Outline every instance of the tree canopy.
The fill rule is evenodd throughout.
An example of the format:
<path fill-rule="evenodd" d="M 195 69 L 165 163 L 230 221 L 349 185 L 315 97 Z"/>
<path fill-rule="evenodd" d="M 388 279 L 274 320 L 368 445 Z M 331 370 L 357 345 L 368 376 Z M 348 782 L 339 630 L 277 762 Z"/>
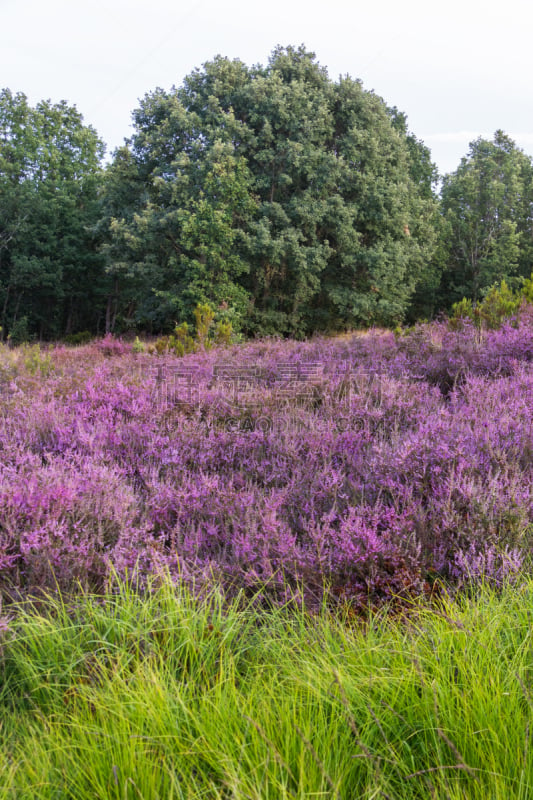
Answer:
<path fill-rule="evenodd" d="M 250 67 L 219 56 L 188 76 L 180 88 L 147 94 L 134 114 L 134 133 L 126 152 L 120 152 L 110 171 L 114 181 L 126 158 L 131 168 L 128 181 L 137 187 L 136 202 L 123 214 L 110 217 L 111 242 L 119 242 L 120 259 L 111 259 L 109 270 L 127 270 L 166 305 L 167 314 L 190 316 L 197 301 L 227 307 L 236 322 L 249 332 L 302 335 L 312 331 L 401 321 L 434 244 L 432 221 L 437 205 L 430 187 L 435 174 L 427 149 L 408 132 L 404 117 L 348 76 L 333 83 L 311 52 L 292 47 L 275 49 L 267 65 Z M 144 293 L 136 312 L 139 320 L 162 313 Z"/>
<path fill-rule="evenodd" d="M 479 138 L 471 143 L 469 151 L 455 172 L 445 176 L 441 196 L 441 207 L 443 222 L 443 245 L 445 252 L 445 268 L 443 278 L 443 291 L 448 303 L 467 297 L 477 302 L 493 284 L 502 280 L 512 281 L 514 276 L 529 277 L 533 264 L 533 171 L 531 159 L 502 131 L 496 131 L 492 141 Z"/>
<path fill-rule="evenodd" d="M 276 47 L 266 65 L 250 65 L 218 56 L 187 76 L 179 87 L 147 93 L 133 112 L 133 134 L 103 168 L 104 145 L 74 106 L 44 100 L 32 108 L 23 94 L 0 92 L 0 336 L 55 338 L 82 330 L 170 332 L 177 322 L 191 322 L 196 307 L 210 305 L 218 320 L 248 335 L 286 335 L 297 336 L 429 318 L 465 297 L 477 304 L 503 279 L 514 288 L 533 268 L 533 168 L 531 158 L 500 130 L 491 141 L 476 139 L 454 173 L 444 176 L 440 197 L 435 193 L 439 176 L 428 148 L 408 128 L 406 115 L 347 75 L 332 81 L 313 53 L 302 47 Z"/>
<path fill-rule="evenodd" d="M 78 328 L 95 325 L 91 304 L 96 275 L 102 270 L 103 261 L 96 251 L 90 230 L 98 218 L 97 195 L 103 146 L 93 128 L 83 125 L 81 115 L 63 101 L 57 105 L 45 100 L 32 109 L 24 95 L 4 90 L 0 94 L 0 322 L 4 333 L 23 328 L 25 332 L 32 330 L 41 336 L 54 337 Z"/>

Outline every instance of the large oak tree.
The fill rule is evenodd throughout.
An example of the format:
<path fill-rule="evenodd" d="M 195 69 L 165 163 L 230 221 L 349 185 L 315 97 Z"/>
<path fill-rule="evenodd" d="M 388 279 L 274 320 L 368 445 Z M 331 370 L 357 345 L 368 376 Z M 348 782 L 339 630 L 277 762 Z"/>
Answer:
<path fill-rule="evenodd" d="M 240 61 L 217 57 L 189 75 L 179 89 L 149 93 L 134 114 L 134 134 L 125 150 L 120 151 L 108 175 L 109 220 L 108 269 L 116 274 L 127 274 L 139 284 L 136 320 L 142 323 L 190 315 L 197 301 L 227 307 L 247 332 L 303 335 L 312 331 L 401 321 L 433 250 L 436 201 L 432 189 L 435 171 L 426 148 L 408 132 L 404 116 L 347 76 L 334 82 L 305 48 L 276 48 L 266 66 L 247 67 Z M 136 199 L 124 210 L 112 210 L 126 162 L 128 185 L 136 187 Z M 150 290 L 159 303 L 147 301 Z"/>

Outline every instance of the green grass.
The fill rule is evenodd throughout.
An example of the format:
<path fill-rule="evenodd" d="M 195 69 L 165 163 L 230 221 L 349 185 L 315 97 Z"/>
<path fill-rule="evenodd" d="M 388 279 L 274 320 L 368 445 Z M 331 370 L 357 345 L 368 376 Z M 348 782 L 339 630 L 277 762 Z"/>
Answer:
<path fill-rule="evenodd" d="M 302 612 L 260 611 L 235 603 L 228 606 L 215 591 L 201 603 L 184 590 L 164 585 L 141 598 L 127 587 L 106 598 L 49 599 L 43 604 L 18 608 L 0 642 L 0 798 L 96 800 L 203 798 L 273 800 L 300 798 L 440 798 L 528 798 L 533 796 L 533 655 L 532 648 L 533 580 L 525 578 L 521 586 L 508 587 L 499 595 L 484 587 L 475 598 L 444 602 L 437 610 L 417 605 L 405 621 L 380 613 L 361 626 L 324 615 L 311 619 Z"/>

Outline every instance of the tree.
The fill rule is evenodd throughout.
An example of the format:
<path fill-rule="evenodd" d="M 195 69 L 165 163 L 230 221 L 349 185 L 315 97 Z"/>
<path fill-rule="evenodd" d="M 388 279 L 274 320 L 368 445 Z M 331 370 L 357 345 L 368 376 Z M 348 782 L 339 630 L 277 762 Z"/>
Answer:
<path fill-rule="evenodd" d="M 109 219 L 110 233 L 138 277 L 166 304 L 166 313 L 189 314 L 198 302 L 232 305 L 246 332 L 304 335 L 313 331 L 401 321 L 433 248 L 432 219 L 437 204 L 431 187 L 434 174 L 427 149 L 408 132 L 405 118 L 348 76 L 334 83 L 306 48 L 277 47 L 266 66 L 247 67 L 241 62 L 218 57 L 187 77 L 181 87 L 168 93 L 159 90 L 146 96 L 134 116 L 135 131 L 127 149 L 138 173 L 136 209 Z"/>
<path fill-rule="evenodd" d="M 118 151 L 106 177 L 105 202 L 107 206 L 110 237 L 107 246 L 108 272 L 127 276 L 137 284 L 134 316 L 137 324 L 168 327 L 177 319 L 192 319 L 194 308 L 201 303 L 227 307 L 237 326 L 248 305 L 248 295 L 239 280 L 248 265 L 239 253 L 244 239 L 244 220 L 254 210 L 255 202 L 250 187 L 246 163 L 221 131 L 200 126 L 196 115 L 186 110 L 175 95 L 167 95 L 159 90 L 145 97 L 135 114 L 136 132 L 129 147 Z M 112 202 L 121 196 L 125 181 L 130 188 L 128 204 Z"/>
<path fill-rule="evenodd" d="M 99 215 L 97 194 L 103 146 L 93 129 L 83 125 L 81 114 L 63 102 L 55 104 L 45 100 L 32 109 L 23 94 L 14 95 L 7 89 L 0 93 L 0 257 L 1 329 L 6 333 L 22 318 L 27 318 L 30 331 L 46 338 L 94 324 L 94 291 L 104 264 L 96 252 L 91 231 Z"/>
<path fill-rule="evenodd" d="M 477 302 L 491 286 L 503 280 L 512 282 L 514 276 L 530 274 L 533 254 L 532 221 L 533 198 L 532 161 L 503 131 L 496 131 L 492 142 L 480 138 L 472 142 L 468 154 L 455 172 L 445 176 L 442 189 L 443 241 L 446 262 L 442 289 L 444 302 L 448 307 L 465 296 Z"/>
<path fill-rule="evenodd" d="M 128 147 L 124 146 L 115 151 L 113 161 L 104 171 L 101 190 L 101 212 L 96 231 L 100 245 L 99 249 L 105 264 L 106 309 L 105 314 L 105 333 L 113 332 L 116 328 L 134 328 L 140 325 L 150 330 L 154 322 L 157 329 L 161 329 L 161 320 L 155 320 L 147 306 L 150 302 L 156 305 L 150 286 L 146 284 L 144 270 L 138 270 L 139 259 L 144 267 L 147 256 L 144 252 L 140 238 L 132 233 L 135 217 L 148 199 L 148 194 L 134 158 Z M 156 266 L 155 257 L 151 263 Z"/>

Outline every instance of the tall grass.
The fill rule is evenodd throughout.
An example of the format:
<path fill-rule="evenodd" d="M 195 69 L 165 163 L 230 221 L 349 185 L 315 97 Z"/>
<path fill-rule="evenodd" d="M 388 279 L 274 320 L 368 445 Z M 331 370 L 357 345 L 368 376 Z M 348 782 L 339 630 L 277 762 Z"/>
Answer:
<path fill-rule="evenodd" d="M 229 605 L 215 589 L 202 600 L 187 590 L 164 583 L 141 596 L 126 585 L 104 599 L 82 594 L 72 599 L 56 596 L 17 608 L 8 626 L 2 625 L 0 664 L 0 798 L 123 800 L 127 798 L 270 800 L 305 798 L 452 798 L 530 798 L 533 793 L 533 757 L 530 745 L 533 704 L 533 665 L 532 648 L 533 580 L 526 578 L 499 592 L 483 585 L 474 597 L 442 601 L 437 608 L 416 604 L 402 620 L 380 612 L 364 621 L 283 609 L 260 609 L 238 597 Z"/>

